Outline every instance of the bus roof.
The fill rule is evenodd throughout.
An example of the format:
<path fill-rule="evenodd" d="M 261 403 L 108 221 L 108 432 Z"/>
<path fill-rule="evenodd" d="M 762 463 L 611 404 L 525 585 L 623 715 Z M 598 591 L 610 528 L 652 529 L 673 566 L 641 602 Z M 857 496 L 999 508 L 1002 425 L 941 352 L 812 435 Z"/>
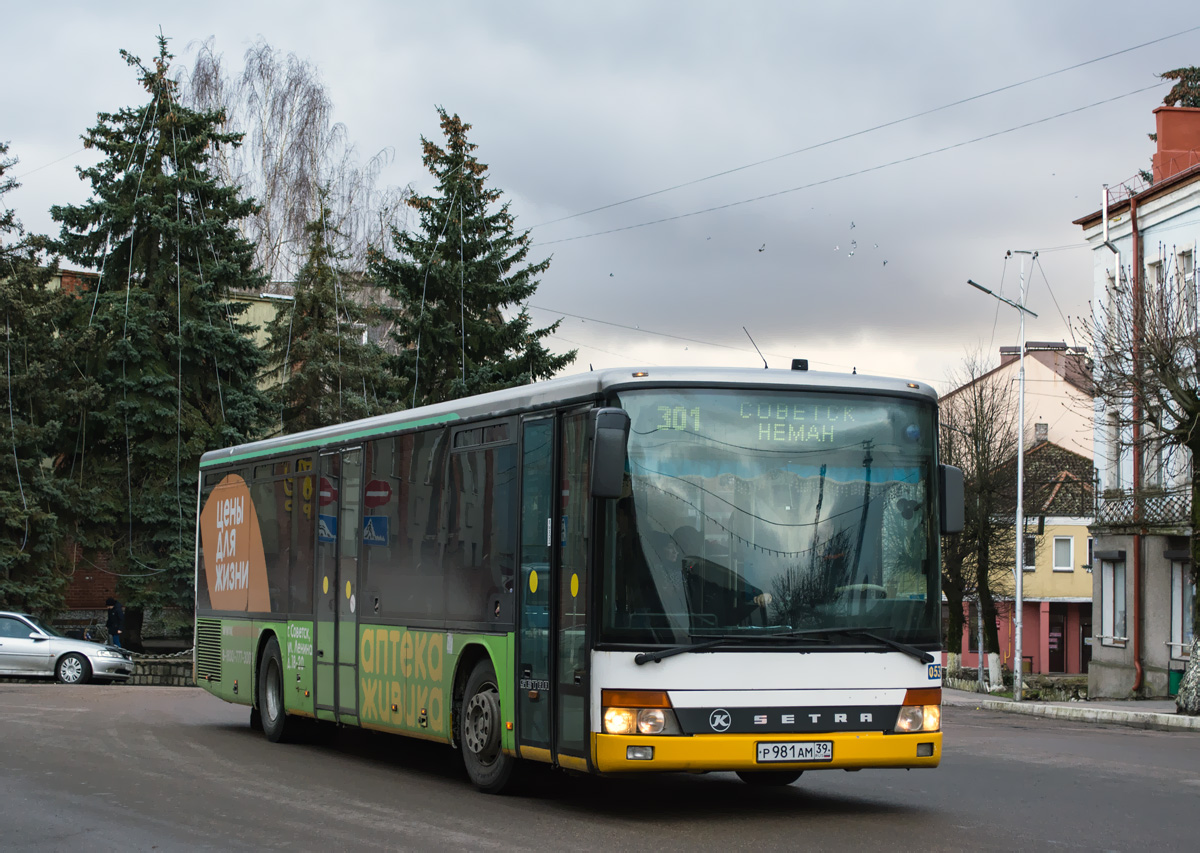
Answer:
<path fill-rule="evenodd" d="M 280 453 L 340 444 L 398 430 L 470 419 L 499 416 L 599 399 L 611 391 L 642 387 L 652 388 L 687 386 L 785 388 L 792 390 L 817 390 L 883 394 L 915 397 L 936 404 L 938 394 L 927 384 L 900 379 L 853 374 L 777 369 L 690 367 L 626 367 L 592 371 L 412 409 L 400 410 L 368 418 L 206 452 L 201 458 L 201 467 Z"/>

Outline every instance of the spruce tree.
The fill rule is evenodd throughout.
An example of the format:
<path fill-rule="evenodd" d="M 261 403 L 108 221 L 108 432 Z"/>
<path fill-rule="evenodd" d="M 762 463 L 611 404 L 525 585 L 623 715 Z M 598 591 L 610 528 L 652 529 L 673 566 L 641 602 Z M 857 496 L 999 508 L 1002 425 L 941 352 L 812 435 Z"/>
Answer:
<path fill-rule="evenodd" d="M 423 137 L 423 162 L 437 181 L 437 195 L 411 197 L 407 203 L 417 211 L 420 227 L 414 231 L 391 231 L 396 259 L 373 252 L 368 271 L 398 302 L 391 336 L 399 348 L 394 370 L 410 387 L 409 403 L 420 405 L 513 386 L 549 377 L 574 361 L 575 351 L 560 355 L 549 353 L 542 341 L 557 329 L 558 323 L 536 330 L 525 307 L 551 260 L 527 263 L 531 240 L 528 231 L 517 233 L 508 201 L 495 208 L 503 193 L 486 185 L 487 167 L 472 154 L 477 147 L 466 138 L 471 126 L 438 107 L 445 148 Z M 509 320 L 504 313 L 514 306 L 521 306 Z"/>
<path fill-rule="evenodd" d="M 253 247 L 241 237 L 234 224 L 252 212 L 254 205 L 214 179 L 207 166 L 217 147 L 238 144 L 238 136 L 222 133 L 220 112 L 198 112 L 177 103 L 166 39 L 160 36 L 158 57 L 148 66 L 124 50 L 120 53 L 135 70 L 150 99 L 143 105 L 99 114 L 97 124 L 84 134 L 84 146 L 100 150 L 104 160 L 79 174 L 91 183 L 92 197 L 83 205 L 52 208 L 51 214 L 62 226 L 58 249 L 73 262 L 101 272 L 95 288 L 80 298 L 77 334 L 88 339 L 89 359 L 80 367 L 101 385 L 104 399 L 78 412 L 73 452 L 63 462 L 79 480 L 98 484 L 103 491 L 81 528 L 89 550 L 108 552 L 109 565 L 123 577 L 119 588 L 134 606 L 192 606 L 198 457 L 205 451 L 257 438 L 269 417 L 269 403 L 256 382 L 264 360 L 250 336 L 254 329 L 240 318 L 247 305 L 230 299 L 236 288 L 258 292 L 266 282 L 253 261 Z"/>
<path fill-rule="evenodd" d="M 79 356 L 79 340 L 68 332 L 74 297 L 54 286 L 58 264 L 44 257 L 45 238 L 25 234 L 13 211 L 0 206 L 0 318 L 3 322 L 3 354 L 0 375 L 4 412 L 0 426 L 0 529 L 0 608 L 26 611 L 48 616 L 61 609 L 70 566 L 66 552 L 72 508 L 87 503 L 87 485 L 57 476 L 50 462 L 62 453 L 65 418 L 77 403 L 90 399 L 96 389 L 71 368 Z M 17 161 L 7 157 L 8 145 L 0 142 L 0 199 L 18 185 L 5 174 Z"/>
<path fill-rule="evenodd" d="M 306 226 L 307 248 L 306 260 L 293 285 L 293 299 L 267 324 L 268 384 L 283 433 L 291 433 L 378 414 L 390 408 L 395 379 L 386 367 L 387 355 L 375 342 L 363 339 L 377 313 L 361 302 L 359 278 L 338 267 L 344 258 L 332 250 L 332 234 L 325 224 L 330 211 L 323 207 L 319 215 Z"/>

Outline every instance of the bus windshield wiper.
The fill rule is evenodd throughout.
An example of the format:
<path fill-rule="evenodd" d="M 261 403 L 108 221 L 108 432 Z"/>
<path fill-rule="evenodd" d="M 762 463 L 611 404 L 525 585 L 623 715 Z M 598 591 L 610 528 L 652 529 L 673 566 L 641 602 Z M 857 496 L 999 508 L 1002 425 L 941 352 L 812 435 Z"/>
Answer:
<path fill-rule="evenodd" d="M 681 654 L 699 651 L 715 647 L 726 643 L 753 640 L 784 638 L 791 638 L 796 635 L 803 636 L 808 632 L 794 632 L 790 631 L 776 632 L 767 631 L 764 632 L 729 634 L 711 638 L 697 643 L 685 644 L 654 652 L 643 652 L 635 656 L 634 661 L 637 665 L 643 665 L 650 662 L 657 662 L 665 658 Z M 809 638 L 814 641 L 828 641 L 815 635 Z"/>
<path fill-rule="evenodd" d="M 874 633 L 878 629 L 872 628 L 861 628 L 829 627 L 788 632 L 774 635 L 792 637 L 840 635 L 859 637 L 884 645 L 913 657 L 926 664 L 935 662 L 935 657 L 931 654 L 914 646 Z"/>
<path fill-rule="evenodd" d="M 716 639 L 698 643 L 681 645 L 654 652 L 645 652 L 637 654 L 634 659 L 635 664 L 640 665 L 650 662 L 657 662 L 668 657 L 680 654 L 692 652 L 714 647 L 727 642 L 729 638 L 721 637 Z"/>

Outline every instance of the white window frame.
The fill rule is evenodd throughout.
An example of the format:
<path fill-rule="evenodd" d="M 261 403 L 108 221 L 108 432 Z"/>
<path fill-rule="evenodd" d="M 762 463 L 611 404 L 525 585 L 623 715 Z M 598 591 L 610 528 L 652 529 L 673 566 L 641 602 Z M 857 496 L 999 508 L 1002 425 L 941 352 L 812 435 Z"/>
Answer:
<path fill-rule="evenodd" d="M 1053 540 L 1051 558 L 1053 572 L 1074 572 L 1074 537 L 1070 536 L 1055 536 Z M 1059 563 L 1058 558 L 1058 543 L 1064 541 L 1067 543 L 1067 557 L 1065 565 Z"/>
<path fill-rule="evenodd" d="M 1128 640 L 1126 633 L 1127 621 L 1126 565 L 1123 561 L 1101 561 L 1101 642 L 1103 646 L 1124 647 Z"/>
<path fill-rule="evenodd" d="M 1187 563 L 1179 561 L 1171 561 L 1171 633 L 1169 645 L 1171 659 L 1184 660 L 1189 659 L 1192 637 L 1191 615 L 1192 602 L 1195 592 L 1190 569 Z"/>

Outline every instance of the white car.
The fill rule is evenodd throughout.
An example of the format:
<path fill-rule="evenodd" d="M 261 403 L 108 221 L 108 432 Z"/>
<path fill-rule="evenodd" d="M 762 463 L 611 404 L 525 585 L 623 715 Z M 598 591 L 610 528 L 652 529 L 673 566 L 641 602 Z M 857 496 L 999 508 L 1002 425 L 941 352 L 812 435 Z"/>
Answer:
<path fill-rule="evenodd" d="M 134 673 L 134 664 L 131 654 L 118 647 L 67 637 L 28 614 L 0 611 L 0 675 L 26 677 L 51 676 L 66 684 L 81 684 L 92 680 L 125 681 Z"/>

